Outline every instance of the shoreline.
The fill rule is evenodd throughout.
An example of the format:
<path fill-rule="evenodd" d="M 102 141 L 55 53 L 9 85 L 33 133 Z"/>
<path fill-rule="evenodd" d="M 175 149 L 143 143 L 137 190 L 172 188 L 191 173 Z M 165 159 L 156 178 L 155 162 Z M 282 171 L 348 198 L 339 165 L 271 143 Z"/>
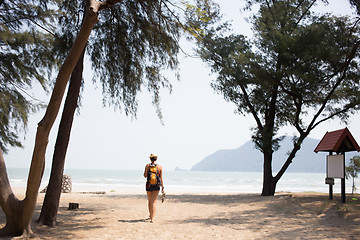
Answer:
<path fill-rule="evenodd" d="M 261 193 L 262 189 L 262 177 L 261 173 L 242 172 L 227 172 L 226 174 L 222 172 L 185 172 L 167 171 L 165 177 L 165 187 L 168 194 L 190 193 L 194 194 L 201 193 L 221 194 L 234 193 Z M 145 193 L 145 180 L 141 171 L 127 171 L 123 170 L 105 171 L 83 171 L 79 171 L 73 172 L 68 172 L 72 179 L 72 192 L 88 192 L 99 191 L 127 193 Z M 317 192 L 328 193 L 328 185 L 325 184 L 325 175 L 318 173 L 287 173 L 277 185 L 277 192 Z M 27 179 L 26 171 L 15 171 L 12 169 L 9 173 L 11 186 L 26 187 Z M 44 189 L 48 183 L 49 178 L 44 175 L 39 191 Z M 340 180 L 336 179 L 334 187 L 334 193 L 341 192 L 340 185 Z M 351 192 L 351 181 L 346 181 L 346 188 L 347 192 Z M 357 179 L 356 185 L 360 185 L 360 179 Z"/>
<path fill-rule="evenodd" d="M 114 195 L 142 195 L 146 196 L 145 186 L 143 190 L 134 190 L 130 191 L 122 190 L 121 191 L 117 190 L 112 190 L 97 188 L 94 189 L 90 188 L 81 188 L 76 190 L 69 193 L 63 193 L 60 195 L 75 194 L 80 194 L 109 195 L 109 196 Z M 261 191 L 247 192 L 225 191 L 227 190 L 221 191 L 205 191 L 207 190 L 197 191 L 177 190 L 167 191 L 169 188 L 165 188 L 166 195 L 175 195 L 173 196 L 182 195 L 232 195 L 261 195 Z M 276 191 L 274 196 L 279 195 L 286 194 L 312 194 L 328 196 L 330 194 L 327 192 L 314 191 L 308 190 L 310 191 Z M 15 196 L 25 197 L 26 186 L 11 186 Z M 334 196 L 340 196 L 342 192 L 336 190 L 332 192 Z M 40 191 L 44 190 L 40 187 L 39 192 L 39 196 L 46 193 Z M 352 195 L 350 192 L 346 192 L 346 196 Z M 159 195 L 162 194 L 160 190 Z"/>
<path fill-rule="evenodd" d="M 85 188 L 83 189 L 78 189 L 69 193 L 61 193 L 61 197 L 63 195 L 80 194 L 84 195 L 88 194 L 92 195 L 134 195 L 134 196 L 138 195 L 142 195 L 146 196 L 145 188 L 142 190 L 127 191 L 123 190 L 122 191 L 112 190 L 103 190 L 96 188 L 95 190 L 90 188 Z M 168 188 L 165 188 L 166 195 L 175 195 L 173 196 L 182 195 L 220 195 L 218 196 L 227 195 L 250 195 L 248 194 L 255 195 L 261 195 L 261 191 L 253 192 L 245 192 L 225 191 L 227 190 L 221 191 L 204 191 L 206 190 L 200 191 L 186 191 L 177 190 L 167 192 Z M 281 194 L 311 194 L 328 195 L 328 193 L 315 191 L 276 191 L 275 196 Z M 13 192 L 17 196 L 23 197 L 25 195 L 26 187 L 14 186 L 16 187 L 12 187 Z M 46 194 L 42 190 L 40 187 L 39 192 L 39 196 Z M 340 196 L 340 192 L 336 191 L 332 194 Z M 346 196 L 351 195 L 352 194 L 346 191 Z M 160 189 L 159 195 L 162 193 Z"/>
<path fill-rule="evenodd" d="M 89 192 L 75 192 L 61 194 L 56 228 L 50 228 L 43 226 L 38 226 L 35 222 L 39 216 L 43 199 L 45 194 L 40 192 L 33 218 L 32 225 L 33 230 L 37 235 L 36 239 L 144 239 L 149 237 L 159 239 L 292 239 L 359 239 L 360 235 L 360 196 L 356 195 L 359 200 L 354 201 L 348 196 L 346 204 L 340 204 L 340 194 L 334 194 L 334 200 L 328 200 L 328 194 L 322 193 L 304 192 L 300 193 L 280 192 L 269 198 L 252 193 L 233 193 L 229 194 L 207 193 L 195 193 L 167 194 L 163 204 L 159 197 L 155 222 L 153 224 L 146 221 L 148 216 L 146 191 L 142 193 L 124 193 L 114 192 L 102 194 L 97 194 Z M 70 202 L 79 203 L 79 210 L 67 210 Z M 0 219 L 1 227 L 5 222 L 4 215 L 1 210 Z M 15 194 L 19 197 L 25 189 L 16 189 Z"/>

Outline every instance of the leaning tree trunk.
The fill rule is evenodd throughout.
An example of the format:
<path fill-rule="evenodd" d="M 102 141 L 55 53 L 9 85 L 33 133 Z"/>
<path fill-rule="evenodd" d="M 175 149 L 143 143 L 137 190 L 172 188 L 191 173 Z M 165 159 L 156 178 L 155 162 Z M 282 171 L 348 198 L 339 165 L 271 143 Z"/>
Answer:
<path fill-rule="evenodd" d="M 62 180 L 66 154 L 70 136 L 74 115 L 77 105 L 81 85 L 83 68 L 83 62 L 85 50 L 84 50 L 77 63 L 72 73 L 68 90 L 68 93 L 65 101 L 63 113 L 59 127 L 53 158 L 51 172 L 41 212 L 37 223 L 53 227 L 56 225 L 56 221 L 62 187 Z"/>
<path fill-rule="evenodd" d="M 70 136 L 74 113 L 76 109 L 81 85 L 83 66 L 83 60 L 85 52 L 85 48 L 75 67 L 70 80 L 70 84 L 67 97 L 65 102 L 63 114 L 59 128 L 57 141 L 55 147 L 51 172 L 49 183 L 47 189 L 38 223 L 53 227 L 56 225 L 56 221 L 60 197 L 61 195 L 61 187 L 64 167 L 65 161 L 65 157 Z M 109 7 L 123 0 L 110 0 L 101 2 L 91 1 L 87 1 L 87 6 L 92 5 L 91 9 L 96 13 L 101 10 Z M 83 21 L 85 21 L 84 17 Z"/>
<path fill-rule="evenodd" d="M 32 235 L 31 224 L 32 217 L 36 204 L 39 189 L 44 169 L 45 161 L 45 155 L 50 131 L 57 116 L 68 81 L 73 70 L 80 56 L 83 51 L 90 34 L 94 26 L 98 20 L 97 16 L 97 12 L 101 4 L 91 0 L 91 5 L 87 9 L 86 16 L 83 24 L 71 50 L 68 55 L 64 63 L 60 69 L 53 89 L 51 98 L 44 117 L 38 124 L 35 143 L 28 179 L 25 197 L 21 202 L 16 198 L 10 186 L 6 172 L 4 160 L 1 151 L 0 178 L 0 204 L 6 216 L 6 225 L 0 231 L 0 236 L 17 236 L 21 235 L 28 237 Z"/>

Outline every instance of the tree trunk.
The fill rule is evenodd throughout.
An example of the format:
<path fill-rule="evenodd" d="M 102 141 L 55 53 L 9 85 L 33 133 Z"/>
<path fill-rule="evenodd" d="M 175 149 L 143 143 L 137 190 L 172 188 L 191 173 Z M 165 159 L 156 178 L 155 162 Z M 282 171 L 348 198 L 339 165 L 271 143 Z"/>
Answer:
<path fill-rule="evenodd" d="M 352 194 L 354 194 L 355 190 L 355 177 L 353 177 L 352 188 Z"/>
<path fill-rule="evenodd" d="M 24 231 L 24 227 L 21 220 L 21 215 L 23 208 L 23 202 L 16 198 L 11 188 L 6 170 L 5 162 L 1 148 L 0 149 L 0 194 L 1 192 L 0 200 L 0 204 L 5 214 L 7 220 L 6 224 L 0 231 L 0 236 L 17 236 L 21 235 Z M 27 231 L 31 231 L 29 228 Z"/>
<path fill-rule="evenodd" d="M 275 179 L 272 174 L 272 153 L 264 153 L 263 156 L 264 156 L 263 175 L 263 183 L 262 196 L 273 196 L 275 193 L 276 185 L 277 181 Z"/>
<path fill-rule="evenodd" d="M 262 195 L 265 196 L 272 196 L 275 194 L 276 186 L 278 182 L 292 162 L 292 161 L 295 157 L 297 152 L 300 150 L 300 147 L 302 143 L 306 136 L 304 135 L 299 138 L 299 139 L 294 145 L 294 146 L 288 157 L 282 167 L 276 175 L 274 178 L 272 175 L 272 154 L 270 153 L 264 154 L 264 171 L 263 188 Z"/>
<path fill-rule="evenodd" d="M 100 4 L 92 1 L 91 4 L 96 5 L 88 8 L 84 22 L 71 50 L 68 55 L 64 63 L 60 69 L 53 89 L 51 98 L 44 117 L 39 123 L 37 130 L 35 144 L 28 179 L 25 197 L 23 201 L 19 201 L 14 195 L 11 189 L 6 172 L 4 160 L 1 151 L 0 192 L 0 204 L 5 213 L 7 219 L 5 227 L 0 232 L 1 236 L 17 236 L 22 235 L 29 238 L 32 234 L 30 223 L 36 204 L 39 189 L 45 165 L 45 155 L 50 131 L 57 116 L 68 81 L 79 58 L 83 51 L 90 34 L 94 26 L 98 20 L 97 15 L 97 11 Z"/>
<path fill-rule="evenodd" d="M 41 212 L 38 220 L 36 221 L 40 224 L 46 225 L 51 227 L 55 227 L 60 198 L 62 187 L 63 169 L 64 171 L 65 158 L 69 141 L 74 115 L 77 105 L 81 85 L 83 68 L 83 62 L 85 50 L 84 50 L 77 63 L 70 78 L 70 83 L 67 96 L 65 102 L 62 116 L 58 131 L 57 139 L 54 152 L 50 177 Z"/>

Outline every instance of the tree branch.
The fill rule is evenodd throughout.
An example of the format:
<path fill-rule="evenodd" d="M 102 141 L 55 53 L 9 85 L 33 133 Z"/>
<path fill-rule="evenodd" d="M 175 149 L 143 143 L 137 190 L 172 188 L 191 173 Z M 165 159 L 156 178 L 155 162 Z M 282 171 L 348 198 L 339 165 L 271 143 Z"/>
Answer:
<path fill-rule="evenodd" d="M 294 141 L 294 146 L 292 150 L 287 159 L 279 171 L 274 178 L 276 182 L 282 177 L 285 172 L 292 162 L 292 161 L 295 157 L 297 152 L 299 151 L 301 147 L 300 147 L 303 141 L 307 136 L 310 133 L 306 132 L 308 133 L 303 133 L 295 143 Z"/>
<path fill-rule="evenodd" d="M 255 120 L 260 131 L 264 130 L 263 129 L 263 126 L 260 119 L 257 115 L 257 112 L 251 103 L 250 99 L 249 98 L 248 94 L 245 88 L 241 83 L 240 86 L 240 87 L 243 93 L 246 104 L 248 107 Z"/>
<path fill-rule="evenodd" d="M 324 100 L 320 108 L 316 114 L 314 116 L 311 122 L 308 127 L 308 131 L 312 129 L 313 129 L 314 126 L 313 126 L 316 120 L 320 115 L 323 111 L 325 109 L 326 105 L 332 96 L 336 89 L 340 84 L 343 80 L 345 78 L 346 72 L 351 61 L 355 56 L 356 52 L 359 47 L 360 43 L 360 40 L 358 40 L 355 45 L 352 49 L 346 60 L 333 75 L 334 76 L 335 76 L 341 72 L 342 72 L 342 76 L 340 76 L 336 82 L 333 87 Z"/>
<path fill-rule="evenodd" d="M 336 116 L 337 116 L 342 113 L 345 113 L 353 107 L 354 106 L 350 106 L 346 108 L 344 108 L 341 110 L 331 114 L 327 117 L 322 119 L 315 123 L 313 125 L 312 129 L 313 129 L 321 123 L 333 118 Z"/>
<path fill-rule="evenodd" d="M 296 23 L 296 25 L 298 25 L 302 19 L 303 19 L 306 14 L 315 3 L 317 0 L 313 0 L 313 1 L 308 7 L 306 10 L 307 11 L 304 11 L 302 15 L 298 20 Z M 303 1 L 297 6 L 299 6 L 305 1 Z"/>

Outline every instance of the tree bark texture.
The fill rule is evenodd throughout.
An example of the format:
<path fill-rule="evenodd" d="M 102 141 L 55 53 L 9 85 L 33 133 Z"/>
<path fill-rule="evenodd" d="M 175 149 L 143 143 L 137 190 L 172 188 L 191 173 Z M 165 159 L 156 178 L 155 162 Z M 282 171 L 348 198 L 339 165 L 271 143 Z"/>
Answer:
<path fill-rule="evenodd" d="M 60 197 L 62 189 L 62 182 L 65 160 L 67 150 L 71 132 L 72 125 L 77 104 L 82 80 L 83 63 L 85 48 L 77 63 L 72 73 L 68 90 L 68 93 L 65 102 L 62 116 L 58 132 L 53 158 L 51 172 L 49 182 L 43 203 L 42 209 L 38 220 L 36 221 L 40 224 L 46 225 L 51 227 L 55 227 Z"/>
<path fill-rule="evenodd" d="M 276 184 L 277 182 L 275 178 L 273 177 L 272 172 L 272 154 L 271 152 L 269 153 L 265 153 L 263 154 L 264 158 L 263 173 L 263 183 L 262 196 L 272 196 L 275 194 Z"/>
<path fill-rule="evenodd" d="M 0 232 L 1 236 L 17 236 L 22 235 L 29 238 L 32 234 L 30 223 L 36 204 L 39 189 L 45 165 L 45 155 L 50 131 L 57 116 L 69 78 L 79 58 L 83 51 L 90 34 L 94 26 L 98 20 L 97 15 L 97 10 L 100 4 L 93 0 L 89 6 L 97 5 L 97 8 L 88 8 L 84 22 L 66 59 L 59 71 L 46 112 L 43 119 L 38 124 L 34 149 L 30 168 L 25 196 L 24 200 L 20 201 L 15 197 L 11 189 L 6 172 L 5 164 L 1 164 L 0 203 L 2 208 L 6 214 L 7 220 L 5 227 Z M 1 161 L 5 163 L 1 152 Z"/>

